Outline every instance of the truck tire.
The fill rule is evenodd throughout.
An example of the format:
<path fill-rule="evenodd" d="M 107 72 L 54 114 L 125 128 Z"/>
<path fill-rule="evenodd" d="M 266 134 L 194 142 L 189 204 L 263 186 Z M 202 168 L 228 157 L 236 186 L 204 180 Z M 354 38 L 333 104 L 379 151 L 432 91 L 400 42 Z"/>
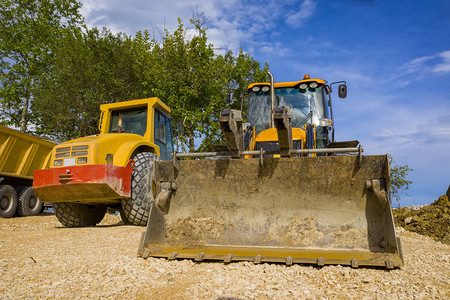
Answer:
<path fill-rule="evenodd" d="M 20 216 L 38 216 L 41 212 L 43 207 L 43 203 L 39 199 L 31 186 L 26 186 L 21 189 L 18 193 L 18 199 L 17 214 Z"/>
<path fill-rule="evenodd" d="M 94 226 L 101 222 L 104 217 L 106 213 L 107 207 L 105 206 L 86 205 L 82 204 L 66 202 L 61 202 L 57 203 L 53 203 L 53 208 L 56 216 L 59 222 L 66 227 L 83 227 Z"/>
<path fill-rule="evenodd" d="M 9 218 L 13 217 L 16 211 L 17 205 L 18 203 L 17 194 L 15 190 L 12 186 L 8 185 L 0 185 L 0 217 L 5 218 Z"/>
<path fill-rule="evenodd" d="M 155 161 L 159 160 L 159 158 L 156 154 L 147 152 L 137 154 L 134 158 L 135 164 L 132 174 L 131 181 L 131 197 L 122 200 L 122 206 L 125 216 L 132 225 L 143 226 L 147 224 L 150 209 L 153 203 L 154 199 L 152 181 Z"/>

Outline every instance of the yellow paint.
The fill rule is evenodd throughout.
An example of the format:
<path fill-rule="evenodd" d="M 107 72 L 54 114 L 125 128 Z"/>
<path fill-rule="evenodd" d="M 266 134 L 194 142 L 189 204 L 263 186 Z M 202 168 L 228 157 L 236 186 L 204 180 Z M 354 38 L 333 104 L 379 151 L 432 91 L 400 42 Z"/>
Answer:
<path fill-rule="evenodd" d="M 101 112 L 99 126 L 100 134 L 80 138 L 68 141 L 57 146 L 52 153 L 50 168 L 64 166 L 54 166 L 55 159 L 61 159 L 75 157 L 76 161 L 79 156 L 71 156 L 71 150 L 67 157 L 57 158 L 57 154 L 56 149 L 78 146 L 88 146 L 88 150 L 79 150 L 89 152 L 83 157 L 87 157 L 87 163 L 81 165 L 106 164 L 106 157 L 109 153 L 113 155 L 113 165 L 120 166 L 125 166 L 134 153 L 136 149 L 140 147 L 145 148 L 147 152 L 153 152 L 160 156 L 159 148 L 154 141 L 154 111 L 157 108 L 164 113 L 169 114 L 171 109 L 158 98 L 154 97 L 150 98 L 100 105 Z M 118 110 L 138 108 L 143 108 L 147 106 L 147 127 L 144 136 L 130 133 L 109 133 L 111 115 L 112 111 Z"/>
<path fill-rule="evenodd" d="M 259 142 L 263 142 L 278 141 L 278 136 L 276 128 L 270 128 L 261 132 L 256 136 L 254 131 L 253 133 L 253 137 L 250 143 L 250 149 L 248 150 L 255 150 L 256 148 L 256 143 Z M 300 140 L 302 141 L 302 149 L 306 149 L 306 134 L 304 130 L 300 128 L 292 128 L 292 137 L 293 141 Z M 245 158 L 250 158 L 250 156 L 249 156 Z"/>
<path fill-rule="evenodd" d="M 51 152 L 56 143 L 46 140 L 0 125 L 0 176 L 13 177 L 31 180 L 33 177 L 34 170 L 44 167 Z"/>
<path fill-rule="evenodd" d="M 256 150 L 256 142 L 266 142 L 277 141 L 278 137 L 277 132 L 275 128 L 270 128 L 259 133 L 256 137 L 254 131 L 253 136 L 251 140 L 249 149 L 245 150 Z M 291 82 L 284 82 L 274 83 L 274 89 L 281 88 L 298 87 L 301 83 L 305 83 L 316 82 L 320 85 L 327 85 L 323 79 L 311 79 L 305 75 L 304 79 L 299 81 Z M 298 128 L 292 128 L 292 136 L 293 140 L 302 140 L 302 149 L 306 149 L 306 133 L 304 129 Z M 248 90 L 251 90 L 255 86 L 270 86 L 270 83 L 264 82 L 259 83 L 253 83 L 248 86 Z M 316 148 L 316 137 L 314 133 L 314 148 Z M 247 159 L 253 156 L 246 156 Z M 311 154 L 311 156 L 316 156 L 316 154 Z M 274 157 L 279 157 L 279 155 L 277 156 L 275 155 Z M 324 90 L 328 93 L 327 89 Z"/>
<path fill-rule="evenodd" d="M 302 83 L 305 83 L 316 82 L 319 84 L 325 84 L 325 81 L 321 79 L 306 79 L 308 80 L 304 80 L 293 82 L 284 82 L 274 83 L 275 90 L 277 88 L 295 87 Z M 255 86 L 270 86 L 270 83 L 264 82 L 260 82 L 262 83 L 253 83 L 248 86 L 248 89 L 250 89 Z"/>
<path fill-rule="evenodd" d="M 145 249 L 150 250 L 150 256 L 157 257 L 169 257 L 172 253 L 177 252 L 176 258 L 180 258 L 195 259 L 198 254 L 204 254 L 203 259 L 222 260 L 228 255 L 232 254 L 232 261 L 254 261 L 256 256 L 261 255 L 261 262 L 286 262 L 287 258 L 291 257 L 293 263 L 317 263 L 319 258 L 324 258 L 324 264 L 336 264 L 351 265 L 352 260 L 358 261 L 359 265 L 374 266 L 385 266 L 387 259 L 393 262 L 394 267 L 399 267 L 403 265 L 403 260 L 398 253 L 378 253 L 360 249 L 348 249 L 350 250 L 336 249 L 294 248 L 284 247 L 267 247 L 231 246 L 214 246 L 204 245 L 197 247 L 172 247 L 168 245 L 159 250 L 157 245 L 154 250 L 150 247 Z"/>

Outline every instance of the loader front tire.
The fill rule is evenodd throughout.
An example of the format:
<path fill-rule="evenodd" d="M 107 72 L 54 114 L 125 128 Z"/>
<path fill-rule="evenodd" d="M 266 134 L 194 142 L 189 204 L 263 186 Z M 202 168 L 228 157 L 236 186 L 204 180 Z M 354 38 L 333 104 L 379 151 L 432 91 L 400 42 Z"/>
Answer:
<path fill-rule="evenodd" d="M 9 218 L 13 217 L 16 211 L 18 201 L 17 196 L 17 194 L 15 190 L 12 186 L 8 185 L 0 185 L 0 217 L 5 218 Z"/>
<path fill-rule="evenodd" d="M 53 208 L 56 216 L 58 220 L 63 226 L 68 227 L 85 227 L 94 226 L 101 222 L 104 217 L 106 213 L 107 207 L 105 206 L 86 205 L 82 204 L 66 202 L 61 202 L 59 203 L 53 203 Z"/>
<path fill-rule="evenodd" d="M 154 199 L 152 182 L 152 178 L 154 170 L 155 161 L 159 160 L 159 158 L 155 153 L 143 152 L 138 154 L 134 157 L 135 165 L 132 173 L 131 182 L 131 197 L 122 200 L 122 206 L 125 216 L 132 225 L 143 226 L 147 224 L 150 209 L 153 203 Z"/>
<path fill-rule="evenodd" d="M 31 186 L 27 186 L 22 188 L 21 188 L 18 194 L 18 201 L 17 212 L 19 216 L 35 216 L 39 215 L 42 211 L 43 207 L 43 203 L 39 199 Z"/>

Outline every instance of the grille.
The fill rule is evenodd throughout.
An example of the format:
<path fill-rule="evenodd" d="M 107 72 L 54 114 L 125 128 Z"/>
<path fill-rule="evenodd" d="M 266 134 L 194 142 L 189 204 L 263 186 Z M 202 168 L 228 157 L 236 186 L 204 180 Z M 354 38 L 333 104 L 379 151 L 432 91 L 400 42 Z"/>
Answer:
<path fill-rule="evenodd" d="M 70 147 L 65 147 L 57 148 L 56 151 L 55 158 L 64 158 L 72 156 L 80 156 L 87 155 L 89 146 L 87 145 L 80 145 L 76 146 Z M 79 151 L 81 150 L 86 150 L 84 151 Z"/>

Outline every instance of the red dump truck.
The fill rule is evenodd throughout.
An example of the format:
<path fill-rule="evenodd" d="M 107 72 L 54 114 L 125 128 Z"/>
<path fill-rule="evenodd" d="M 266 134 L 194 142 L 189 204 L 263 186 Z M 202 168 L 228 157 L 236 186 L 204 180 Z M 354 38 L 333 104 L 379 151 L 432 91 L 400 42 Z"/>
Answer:
<path fill-rule="evenodd" d="M 43 204 L 37 197 L 32 187 L 34 170 L 45 168 L 49 161 L 51 150 L 57 143 L 46 140 L 24 133 L 0 125 L 0 217 L 5 218 L 9 218 L 15 216 L 25 216 L 38 215 L 43 210 Z"/>

